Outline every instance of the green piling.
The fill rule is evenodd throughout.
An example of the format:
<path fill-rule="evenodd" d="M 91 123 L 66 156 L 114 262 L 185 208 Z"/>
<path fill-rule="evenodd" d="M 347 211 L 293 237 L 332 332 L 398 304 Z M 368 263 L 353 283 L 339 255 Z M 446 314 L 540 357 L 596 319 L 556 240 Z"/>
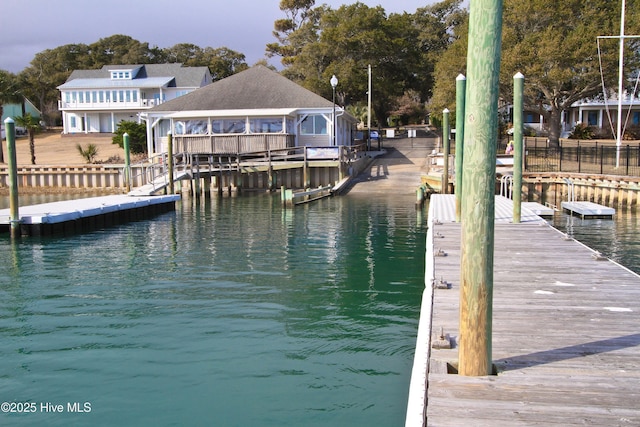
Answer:
<path fill-rule="evenodd" d="M 173 145 L 173 141 L 172 134 L 168 132 L 167 139 L 167 158 L 169 186 L 169 194 L 175 194 L 174 177 Z"/>
<path fill-rule="evenodd" d="M 460 319 L 459 374 L 465 376 L 482 376 L 492 374 L 491 348 L 492 336 L 492 319 L 495 201 L 495 178 L 499 80 L 502 22 L 502 0 L 475 0 L 470 3 L 469 28 L 469 43 L 467 61 L 467 78 L 464 135 L 464 164 L 462 209 Z"/>
<path fill-rule="evenodd" d="M 443 165 L 442 188 L 442 194 L 448 194 L 449 180 L 449 163 L 450 141 L 450 125 L 449 116 L 450 112 L 446 107 L 443 111 Z"/>
<path fill-rule="evenodd" d="M 463 188 L 462 184 L 463 178 L 464 125 L 465 103 L 466 77 L 460 73 L 456 80 L 456 125 L 455 148 L 455 185 L 456 207 L 456 222 L 460 222 L 461 218 L 461 201 L 463 192 Z"/>
<path fill-rule="evenodd" d="M 513 160 L 514 164 L 513 169 L 513 223 L 520 223 L 521 219 L 522 180 L 523 168 L 523 106 L 524 76 L 519 72 L 514 75 L 513 127 L 513 137 L 514 143 Z"/>
<path fill-rule="evenodd" d="M 9 178 L 10 208 L 10 234 L 12 238 L 17 238 L 21 235 L 19 211 L 18 175 L 17 170 L 17 162 L 15 136 L 15 121 L 9 117 L 4 121 L 7 145 L 7 154 Z"/>
<path fill-rule="evenodd" d="M 123 133 L 123 141 L 125 160 L 124 176 L 126 189 L 127 192 L 131 191 L 131 176 L 130 153 L 130 137 L 128 133 Z"/>

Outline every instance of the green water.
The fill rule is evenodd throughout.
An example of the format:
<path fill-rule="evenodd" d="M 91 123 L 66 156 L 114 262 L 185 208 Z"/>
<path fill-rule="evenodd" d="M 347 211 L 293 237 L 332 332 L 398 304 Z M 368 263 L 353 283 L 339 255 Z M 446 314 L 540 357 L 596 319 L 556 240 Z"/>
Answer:
<path fill-rule="evenodd" d="M 282 210 L 277 197 L 262 195 L 221 199 L 195 206 L 187 201 L 178 204 L 177 211 L 146 221 L 136 222 L 83 235 L 52 238 L 27 238 L 12 244 L 7 235 L 0 236 L 0 359 L 0 399 L 35 413 L 0 413 L 0 425 L 271 426 L 403 426 L 424 277 L 425 231 L 411 198 L 372 199 L 352 196 L 327 199 L 292 210 Z M 45 412 L 48 403 L 63 406 L 63 413 Z M 84 413 L 70 413 L 68 403 L 82 409 Z"/>
<path fill-rule="evenodd" d="M 599 251 L 605 256 L 640 274 L 640 214 L 636 211 L 618 209 L 613 220 L 607 219 L 582 219 L 561 213 L 556 214 L 552 222 L 553 226 L 593 249 Z"/>

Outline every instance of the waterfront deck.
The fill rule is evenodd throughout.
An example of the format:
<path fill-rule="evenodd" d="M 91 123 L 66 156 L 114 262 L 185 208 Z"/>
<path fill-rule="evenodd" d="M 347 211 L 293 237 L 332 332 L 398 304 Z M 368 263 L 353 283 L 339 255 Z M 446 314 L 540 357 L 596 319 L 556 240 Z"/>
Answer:
<path fill-rule="evenodd" d="M 180 195 L 150 196 L 135 197 L 124 195 L 105 196 L 63 201 L 19 207 L 19 215 L 21 224 L 22 234 L 29 235 L 43 235 L 78 232 L 97 228 L 123 222 L 145 218 L 159 213 L 174 209 L 176 201 L 180 199 Z M 0 214 L 0 230 L 8 231 L 10 227 L 10 209 L 1 209 Z"/>
<path fill-rule="evenodd" d="M 457 362 L 457 347 L 459 326 L 460 226 L 445 214 L 455 202 L 453 196 L 435 195 L 431 198 L 426 280 L 428 284 L 423 299 L 416 355 L 412 378 L 406 425 L 411 426 L 584 425 L 640 425 L 640 332 L 640 277 L 612 261 L 605 260 L 592 250 L 560 233 L 539 219 L 523 220 L 523 224 L 510 224 L 508 219 L 496 213 L 492 358 L 499 375 L 483 377 L 465 377 L 447 373 Z M 443 333 L 453 344 L 453 349 L 431 349 L 431 339 L 437 339 Z M 495 205 L 506 206 L 510 201 L 499 197 Z M 448 285 L 432 290 L 431 281 Z"/>

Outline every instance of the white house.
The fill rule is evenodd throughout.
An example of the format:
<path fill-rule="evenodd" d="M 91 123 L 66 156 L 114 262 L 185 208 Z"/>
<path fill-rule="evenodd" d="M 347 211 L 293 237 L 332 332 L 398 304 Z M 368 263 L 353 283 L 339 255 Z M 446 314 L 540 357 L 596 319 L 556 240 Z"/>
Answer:
<path fill-rule="evenodd" d="M 619 100 L 615 95 L 606 101 L 601 97 L 594 99 L 585 99 L 572 104 L 569 124 L 572 129 L 577 123 L 581 123 L 590 126 L 609 129 L 612 122 L 615 129 L 617 124 Z M 634 97 L 624 91 L 622 99 L 622 124 L 629 126 L 640 126 L 640 97 Z"/>
<path fill-rule="evenodd" d="M 75 70 L 63 85 L 58 87 L 61 93 L 59 105 L 63 120 L 63 134 L 79 133 L 114 133 L 119 122 L 124 120 L 139 121 L 138 114 L 155 106 L 179 97 L 211 83 L 212 79 L 208 67 L 184 67 L 179 63 L 169 64 L 126 65 L 107 65 L 98 70 Z"/>
<path fill-rule="evenodd" d="M 258 65 L 209 85 L 177 99 L 159 105 L 141 115 L 147 122 L 148 154 L 166 152 L 167 133 L 172 132 L 178 150 L 203 153 L 222 153 L 255 151 L 296 146 L 328 147 L 352 144 L 357 120 L 341 107 L 295 83 L 269 68 Z"/>

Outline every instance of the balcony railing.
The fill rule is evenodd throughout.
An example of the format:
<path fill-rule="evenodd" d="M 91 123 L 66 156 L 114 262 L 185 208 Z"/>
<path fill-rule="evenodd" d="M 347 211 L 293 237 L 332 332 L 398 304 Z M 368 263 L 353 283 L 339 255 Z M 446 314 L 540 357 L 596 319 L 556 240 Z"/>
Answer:
<path fill-rule="evenodd" d="M 159 99 L 140 99 L 136 101 L 122 102 L 68 102 L 61 100 L 58 101 L 58 110 L 111 110 L 134 109 L 147 109 L 163 103 L 163 101 Z"/>

